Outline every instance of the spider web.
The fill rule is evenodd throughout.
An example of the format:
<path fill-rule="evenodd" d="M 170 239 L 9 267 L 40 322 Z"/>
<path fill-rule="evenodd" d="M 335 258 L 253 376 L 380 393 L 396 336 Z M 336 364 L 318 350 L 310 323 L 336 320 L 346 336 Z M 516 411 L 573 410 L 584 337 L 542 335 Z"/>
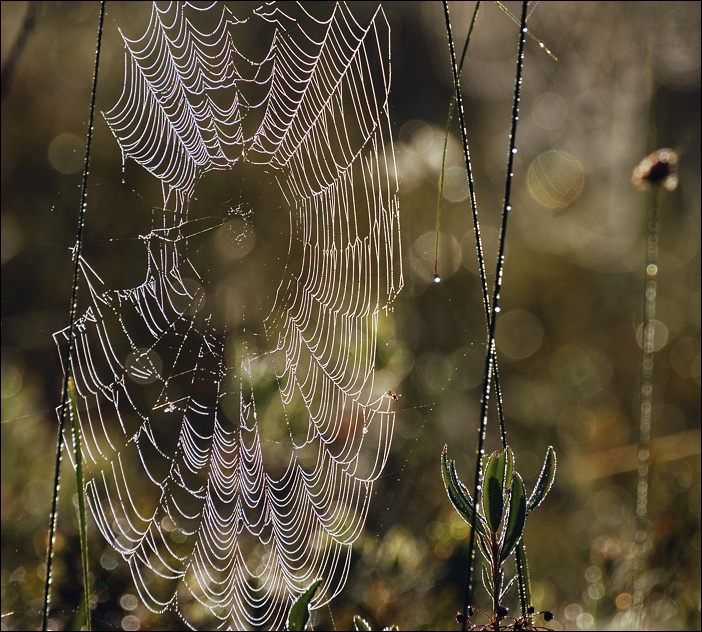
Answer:
<path fill-rule="evenodd" d="M 349 571 L 351 548 L 364 526 L 373 486 L 388 457 L 395 419 L 388 387 L 375 377 L 378 326 L 402 285 L 396 172 L 387 101 L 390 85 L 390 29 L 381 8 L 363 25 L 345 3 L 324 3 L 311 13 L 300 3 L 269 3 L 239 17 L 221 3 L 153 3 L 149 25 L 141 39 L 125 39 L 125 78 L 121 98 L 104 116 L 123 154 L 161 181 L 163 199 L 143 240 L 147 269 L 143 283 L 131 289 L 108 289 L 85 259 L 79 261 L 90 304 L 78 321 L 70 371 L 77 384 L 89 507 L 103 536 L 128 564 L 141 599 L 152 612 L 174 611 L 191 627 L 281 627 L 293 599 L 316 577 L 325 578 L 311 606 L 319 609 L 342 590 Z M 197 207 L 216 172 L 225 174 L 226 200 L 217 213 Z M 60 350 L 66 349 L 68 328 L 54 335 Z M 263 275 L 275 279 L 272 292 L 256 280 Z M 265 245 L 284 235 L 283 248 Z"/>

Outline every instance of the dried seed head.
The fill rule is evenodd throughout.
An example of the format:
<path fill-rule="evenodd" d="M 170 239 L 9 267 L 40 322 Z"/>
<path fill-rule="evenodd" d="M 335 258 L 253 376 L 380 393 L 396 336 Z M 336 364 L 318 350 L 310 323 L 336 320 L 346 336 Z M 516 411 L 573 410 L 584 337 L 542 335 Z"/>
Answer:
<path fill-rule="evenodd" d="M 668 191 L 672 191 L 677 187 L 678 181 L 677 167 L 678 163 L 678 156 L 671 148 L 662 148 L 653 152 L 646 157 L 641 162 L 634 170 L 632 176 L 632 182 L 638 189 L 647 189 L 651 185 L 660 185 Z"/>

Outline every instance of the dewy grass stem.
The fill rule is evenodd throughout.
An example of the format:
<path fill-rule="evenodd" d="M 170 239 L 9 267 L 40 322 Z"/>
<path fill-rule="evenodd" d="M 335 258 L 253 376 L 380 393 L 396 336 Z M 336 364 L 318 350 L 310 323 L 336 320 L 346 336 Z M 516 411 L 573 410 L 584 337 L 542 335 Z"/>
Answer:
<path fill-rule="evenodd" d="M 454 97 L 456 101 L 467 172 L 472 213 L 476 238 L 478 258 L 483 290 L 483 301 L 487 312 L 489 308 L 489 297 L 485 277 L 484 259 L 477 218 L 477 209 L 472 170 L 466 132 L 465 121 L 455 49 L 447 0 L 443 0 L 443 5 L 454 80 Z M 461 626 L 463 632 L 467 631 L 468 617 L 468 611 L 471 604 L 473 589 L 473 577 L 475 557 L 476 528 L 470 529 L 468 557 L 469 564 Z M 479 489 L 480 470 L 485 431 L 482 416 L 479 425 L 479 431 L 473 499 L 473 514 L 470 524 L 476 524 L 477 518 L 477 507 L 480 500 Z"/>
<path fill-rule="evenodd" d="M 60 478 L 61 460 L 63 448 L 63 434 L 68 413 L 69 391 L 69 380 L 71 376 L 71 356 L 73 352 L 77 309 L 77 297 L 84 223 L 87 204 L 87 190 L 98 77 L 99 63 L 106 1 L 102 0 L 100 7 L 94 70 L 87 134 L 85 155 L 76 241 L 73 251 L 74 268 L 69 316 L 70 323 L 69 336 L 64 363 L 65 372 L 62 391 L 53 484 L 53 492 L 50 513 L 50 520 L 47 549 L 46 574 L 45 581 L 42 626 L 43 631 L 47 631 L 50 608 L 50 593 L 57 518 L 57 510 Z M 86 620 L 90 621 L 90 614 L 86 611 Z M 79 495 L 85 492 L 81 489 L 77 489 Z M 87 576 L 85 590 L 88 591 Z"/>
<path fill-rule="evenodd" d="M 450 103 L 446 124 L 438 193 L 437 209 L 435 251 L 434 272 L 434 279 L 437 283 L 440 280 L 438 270 L 439 249 L 441 217 L 442 213 L 442 203 L 445 179 L 446 162 L 448 150 L 448 142 L 450 135 L 450 130 L 457 98 L 456 94 L 458 87 L 470 40 L 477 18 L 481 2 L 478 0 L 476 4 L 467 36 L 464 45 L 457 71 L 458 83 L 454 85 L 454 93 Z M 472 191 L 473 183 L 472 172 L 468 169 L 469 187 Z M 489 314 L 489 307 L 486 306 L 486 313 Z M 482 248 L 480 245 L 479 250 L 482 255 Z M 484 270 L 484 266 L 481 266 L 481 270 Z M 470 200 L 474 200 L 473 195 Z M 482 264 L 482 258 L 481 256 L 480 261 Z"/>
<path fill-rule="evenodd" d="M 500 310 L 499 302 L 504 270 L 504 253 L 506 238 L 507 221 L 511 210 L 511 191 L 514 157 L 517 153 L 516 144 L 516 134 L 519 115 L 521 93 L 524 52 L 527 31 L 527 2 L 524 0 L 522 7 L 515 84 L 509 141 L 509 148 L 505 180 L 505 187 L 494 286 L 490 317 L 488 321 L 488 351 L 486 359 L 481 415 L 481 423 L 486 423 L 490 391 L 490 385 L 493 375 L 497 375 L 495 336 L 496 315 Z M 501 414 L 500 418 L 502 442 L 506 445 L 506 431 L 504 427 L 504 419 Z M 498 409 L 502 409 L 501 394 L 496 384 L 496 397 L 498 405 Z"/>
<path fill-rule="evenodd" d="M 454 93 L 449 111 L 446 132 L 439 191 L 439 202 L 437 214 L 437 219 L 435 263 L 435 280 L 438 280 L 438 268 L 439 227 L 441 210 L 441 198 L 443 190 L 444 175 L 449 129 L 454 107 L 457 108 L 469 190 L 469 195 L 478 262 L 479 273 L 487 328 L 489 329 L 490 319 L 490 302 L 485 263 L 479 224 L 473 174 L 466 129 L 464 108 L 460 88 L 460 78 L 470 38 L 478 13 L 480 2 L 477 3 L 462 54 L 460 65 L 456 63 L 455 48 L 448 9 L 448 3 L 444 2 L 446 24 L 454 82 Z M 493 373 L 502 446 L 504 450 L 507 446 L 507 441 L 502 402 L 502 398 L 496 359 L 494 361 Z"/>
<path fill-rule="evenodd" d="M 469 184 L 469 188 L 483 291 L 483 297 L 488 328 L 488 338 L 479 429 L 474 490 L 474 514 L 480 498 L 480 470 L 484 446 L 490 390 L 493 375 L 497 376 L 494 339 L 496 314 L 499 310 L 499 301 L 504 261 L 504 247 L 506 232 L 507 218 L 511 209 L 510 202 L 511 184 L 513 172 L 513 159 L 516 152 L 515 143 L 521 90 L 524 47 L 527 31 L 526 27 L 527 1 L 523 2 L 520 30 L 514 100 L 510 134 L 509 152 L 505 185 L 505 190 L 495 283 L 491 312 L 484 266 L 484 261 L 480 236 L 469 151 L 467 142 L 464 112 L 449 13 L 448 2 L 444 0 L 444 9 L 454 80 L 454 87 Z M 468 621 L 468 610 L 472 599 L 475 556 L 475 530 L 471 529 L 469 541 L 469 565 L 461 629 L 466 630 Z M 506 437 L 503 417 L 500 413 L 501 437 L 506 445 Z M 500 382 L 496 380 L 496 389 L 498 408 L 501 414 L 501 395 L 498 391 Z M 523 583 L 520 566 L 520 584 Z"/>

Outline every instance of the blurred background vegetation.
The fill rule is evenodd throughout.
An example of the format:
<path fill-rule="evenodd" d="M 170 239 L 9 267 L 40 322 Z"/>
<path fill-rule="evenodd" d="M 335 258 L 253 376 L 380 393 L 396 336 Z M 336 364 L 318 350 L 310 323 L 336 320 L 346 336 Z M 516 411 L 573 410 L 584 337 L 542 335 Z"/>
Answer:
<path fill-rule="evenodd" d="M 560 461 L 555 485 L 545 504 L 528 521 L 526 535 L 537 608 L 554 610 L 553 629 L 620 629 L 631 601 L 637 431 L 641 352 L 637 337 L 642 315 L 645 258 L 646 196 L 631 185 L 631 171 L 650 150 L 649 136 L 680 153 L 680 187 L 662 196 L 649 505 L 651 548 L 646 578 L 649 629 L 700 630 L 700 2 L 549 2 L 536 5 L 528 24 L 559 60 L 555 61 L 528 39 L 510 224 L 497 343 L 508 431 L 518 468 L 531 488 L 547 446 L 554 445 Z M 486 334 L 458 130 L 452 129 L 441 231 L 440 284 L 432 283 L 435 214 L 444 131 L 452 84 L 441 2 L 384 2 L 392 30 L 392 110 L 399 174 L 405 282 L 386 333 L 400 395 L 392 455 L 375 493 L 366 529 L 356 546 L 349 582 L 340 597 L 315 617 L 317 629 L 351 629 L 352 614 L 405 629 L 455 629 L 465 583 L 467 527 L 452 510 L 441 481 L 438 458 L 445 442 L 466 482 L 473 473 Z M 51 334 L 67 326 L 74 244 L 99 7 L 97 2 L 37 3 L 36 19 L 2 102 L 2 630 L 36 629 L 40 625 L 46 543 L 62 371 Z M 494 3 L 483 3 L 463 76 L 468 131 L 490 284 L 495 264 L 514 76 L 517 27 Z M 136 167 L 128 165 L 124 184 L 119 150 L 102 117 L 96 116 L 84 255 L 111 288 L 134 287 L 143 277 L 137 235 L 148 232 L 150 207 L 159 204 L 160 192 Z M 96 602 L 94 629 L 182 629 L 180 621 L 151 614 L 138 602 L 127 568 L 91 526 L 90 550 Z M 72 472 L 62 482 L 52 627 L 65 630 L 75 624 L 81 586 Z M 147 27 L 148 3 L 108 3 L 96 108 L 106 112 L 115 102 L 123 86 L 123 46 L 117 28 L 133 38 Z M 2 2 L 2 68 L 32 2 Z M 450 3 L 460 51 L 474 3 Z M 648 67 L 655 73 L 655 123 L 649 125 Z M 499 447 L 495 421 L 488 431 L 488 451 Z M 353 3 L 355 11 L 370 11 L 369 3 Z M 520 3 L 506 3 L 518 15 Z"/>

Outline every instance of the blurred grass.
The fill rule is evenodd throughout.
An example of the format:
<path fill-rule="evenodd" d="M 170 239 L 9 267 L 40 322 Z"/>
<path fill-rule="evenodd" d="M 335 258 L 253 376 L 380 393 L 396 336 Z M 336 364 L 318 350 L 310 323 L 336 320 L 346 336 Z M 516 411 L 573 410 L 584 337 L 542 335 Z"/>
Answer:
<path fill-rule="evenodd" d="M 533 485 L 546 445 L 555 445 L 560 466 L 551 496 L 529 521 L 526 534 L 537 608 L 553 609 L 556 629 L 620 629 L 630 599 L 634 525 L 637 407 L 641 352 L 636 336 L 641 314 L 645 236 L 644 198 L 630 184 L 631 171 L 647 152 L 646 41 L 653 37 L 659 144 L 681 150 L 680 188 L 665 197 L 661 208 L 657 314 L 663 338 L 654 360 L 652 474 L 649 501 L 652 539 L 647 602 L 652 628 L 691 630 L 700 628 L 700 4 L 691 2 L 555 2 L 538 4 L 530 19 L 531 30 L 559 57 L 556 63 L 531 42 L 527 47 L 513 204 L 497 341 L 510 442 L 528 487 Z M 440 3 L 392 2 L 385 5 L 393 31 L 392 113 L 396 131 L 406 283 L 383 340 L 390 343 L 378 363 L 392 362 L 405 379 L 394 388 L 400 396 L 393 452 L 376 490 L 366 531 L 357 544 L 349 583 L 330 610 L 312 614 L 317 628 L 350 629 L 353 615 L 406 629 L 453 629 L 465 582 L 466 526 L 454 512 L 443 489 L 439 468 L 440 447 L 448 443 L 464 480 L 473 469 L 485 330 L 470 222 L 460 175 L 462 160 L 457 132 L 449 144 L 449 176 L 442 221 L 440 284 L 433 283 L 434 217 L 445 120 L 451 93 L 450 70 Z M 36 629 L 40 619 L 44 558 L 61 369 L 51 334 L 67 325 L 71 272 L 70 256 L 79 199 L 80 161 L 86 130 L 98 3 L 44 2 L 2 107 L 2 569 L 2 630 Z M 493 273 L 510 111 L 516 27 L 496 6 L 485 3 L 464 72 L 469 134 L 489 276 Z M 118 149 L 103 121 L 97 118 L 85 256 L 112 288 L 131 287 L 143 272 L 129 265 L 159 194 L 149 179 L 128 165 L 124 186 Z M 97 603 L 93 618 L 95 629 L 180 629 L 180 622 L 150 614 L 137 602 L 128 572 L 91 524 L 91 567 Z M 53 624 L 59 630 L 70 626 L 81 602 L 80 563 L 71 472 L 62 481 Z M 116 27 L 133 36 L 143 29 L 148 6 L 108 2 L 98 109 L 108 110 L 122 90 L 123 50 Z M 2 66 L 24 20 L 27 2 L 2 2 Z M 451 3 L 457 40 L 464 37 L 473 3 Z M 487 449 L 499 446 L 494 422 Z M 554 163 L 553 150 L 567 158 Z"/>

